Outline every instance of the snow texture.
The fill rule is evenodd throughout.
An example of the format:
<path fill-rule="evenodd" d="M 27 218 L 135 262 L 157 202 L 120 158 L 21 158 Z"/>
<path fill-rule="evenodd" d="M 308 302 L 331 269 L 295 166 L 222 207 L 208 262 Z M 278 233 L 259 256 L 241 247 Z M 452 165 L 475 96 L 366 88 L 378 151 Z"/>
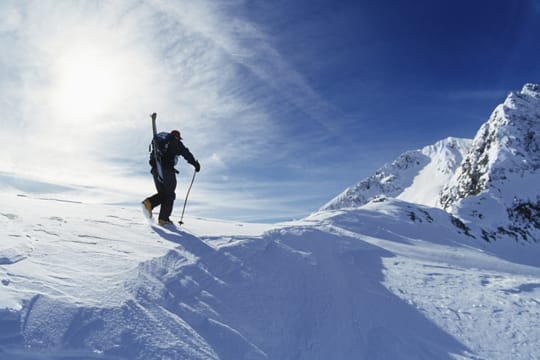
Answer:
<path fill-rule="evenodd" d="M 473 140 L 449 138 L 417 151 L 407 152 L 369 178 L 352 187 L 305 219 L 281 224 L 248 224 L 186 216 L 183 228 L 163 228 L 145 219 L 137 207 L 93 204 L 67 197 L 63 184 L 45 184 L 50 194 L 17 190 L 18 176 L 0 174 L 0 275 L 0 359 L 232 359 L 297 359 L 540 359 L 540 264 L 538 184 L 539 86 L 528 84 L 498 107 Z"/>

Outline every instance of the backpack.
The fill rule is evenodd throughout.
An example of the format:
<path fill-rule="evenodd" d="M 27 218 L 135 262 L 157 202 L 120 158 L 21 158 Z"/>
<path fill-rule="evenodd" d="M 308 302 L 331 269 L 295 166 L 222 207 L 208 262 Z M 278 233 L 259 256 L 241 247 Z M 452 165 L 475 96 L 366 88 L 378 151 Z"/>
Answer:
<path fill-rule="evenodd" d="M 153 141 L 149 144 L 150 160 L 149 162 L 152 167 L 156 167 L 158 170 L 159 178 L 161 181 L 163 177 L 162 170 L 162 161 L 167 153 L 170 141 L 173 136 L 171 133 L 164 132 L 160 132 L 155 135 Z M 176 165 L 178 161 L 178 156 L 175 155 L 172 159 L 172 167 Z M 167 165 L 171 160 L 167 159 Z M 177 173 L 179 172 L 175 170 Z"/>
<path fill-rule="evenodd" d="M 160 132 L 155 135 L 153 140 L 150 144 L 150 158 L 156 157 L 158 161 L 161 161 L 162 157 L 167 153 L 169 142 L 172 136 L 170 133 L 164 132 Z M 155 155 L 153 154 L 155 150 Z"/>

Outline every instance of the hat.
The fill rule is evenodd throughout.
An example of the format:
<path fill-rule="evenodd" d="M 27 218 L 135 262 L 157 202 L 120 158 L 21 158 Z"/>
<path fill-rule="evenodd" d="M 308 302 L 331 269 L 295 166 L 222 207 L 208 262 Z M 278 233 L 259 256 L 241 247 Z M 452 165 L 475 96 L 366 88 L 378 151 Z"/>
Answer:
<path fill-rule="evenodd" d="M 183 139 L 181 137 L 181 134 L 179 130 L 173 130 L 169 133 L 179 139 Z"/>

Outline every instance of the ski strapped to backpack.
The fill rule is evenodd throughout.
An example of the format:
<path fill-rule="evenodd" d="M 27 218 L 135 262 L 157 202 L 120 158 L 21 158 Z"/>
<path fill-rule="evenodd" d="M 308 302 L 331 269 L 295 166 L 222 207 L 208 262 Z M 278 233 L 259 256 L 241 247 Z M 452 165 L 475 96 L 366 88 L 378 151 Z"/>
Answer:
<path fill-rule="evenodd" d="M 164 146 L 162 141 L 163 136 L 157 136 L 162 134 L 166 134 L 168 133 L 163 133 L 157 134 L 156 118 L 158 114 L 154 113 L 150 115 L 152 120 L 153 138 L 151 144 L 151 158 L 153 158 L 155 166 L 157 173 L 157 177 L 158 181 L 163 182 L 164 178 L 163 177 L 163 171 L 161 163 L 161 158 L 166 151 L 166 147 L 168 146 L 168 140 Z"/>
<path fill-rule="evenodd" d="M 164 182 L 163 169 L 163 160 L 168 150 L 169 144 L 173 136 L 171 133 L 163 132 L 157 133 L 156 118 L 156 112 L 151 115 L 152 120 L 153 132 L 153 138 L 149 146 L 150 158 L 150 164 L 156 168 L 157 174 L 157 178 L 159 182 Z M 178 156 L 174 156 L 174 165 L 176 165 L 178 160 Z M 179 173 L 178 170 L 174 169 L 175 173 Z"/>

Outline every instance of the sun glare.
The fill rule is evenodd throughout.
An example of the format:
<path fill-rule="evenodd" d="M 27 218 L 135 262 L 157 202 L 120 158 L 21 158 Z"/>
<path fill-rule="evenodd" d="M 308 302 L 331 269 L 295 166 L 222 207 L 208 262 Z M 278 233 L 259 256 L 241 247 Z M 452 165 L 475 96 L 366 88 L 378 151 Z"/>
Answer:
<path fill-rule="evenodd" d="M 127 64 L 113 52 L 95 45 L 84 47 L 80 46 L 72 49 L 59 56 L 54 76 L 52 93 L 53 99 L 52 103 L 56 115 L 71 121 L 88 121 L 106 113 L 121 102 L 129 80 Z"/>

